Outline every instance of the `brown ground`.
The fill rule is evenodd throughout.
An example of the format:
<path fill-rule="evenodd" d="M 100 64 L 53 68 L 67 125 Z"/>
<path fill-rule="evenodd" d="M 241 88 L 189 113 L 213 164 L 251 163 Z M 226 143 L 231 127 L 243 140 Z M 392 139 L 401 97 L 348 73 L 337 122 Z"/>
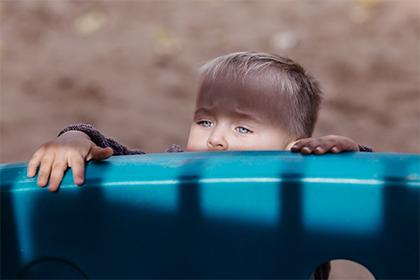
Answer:
<path fill-rule="evenodd" d="M 92 123 L 105 133 L 132 147 L 142 148 L 150 152 L 162 151 L 171 143 L 185 143 L 193 108 L 198 66 L 208 60 L 225 53 L 242 50 L 262 50 L 289 56 L 300 62 L 320 80 L 325 92 L 325 100 L 315 135 L 342 134 L 382 151 L 420 153 L 419 114 L 420 110 L 419 23 L 420 2 L 416 0 L 302 1 L 275 0 L 269 1 L 132 1 L 0 0 L 1 20 L 0 56 L 1 68 L 1 133 L 0 162 L 27 160 L 38 145 L 54 137 L 59 130 L 70 123 L 85 122 Z"/>
<path fill-rule="evenodd" d="M 419 91 L 419 2 L 415 0 L 303 1 L 135 1 L 114 0 L 102 1 L 32 0 L 2 1 L 0 2 L 1 18 L 1 141 L 0 162 L 20 161 L 27 159 L 38 145 L 54 137 L 59 130 L 70 123 L 91 122 L 107 135 L 115 138 L 131 147 L 138 147 L 150 152 L 161 152 L 171 143 L 185 143 L 193 108 L 196 83 L 196 69 L 204 62 L 223 53 L 241 50 L 255 50 L 268 51 L 290 56 L 302 64 L 320 80 L 325 92 L 325 99 L 315 135 L 342 134 L 382 151 L 407 152 L 420 152 L 419 133 L 420 96 Z"/>

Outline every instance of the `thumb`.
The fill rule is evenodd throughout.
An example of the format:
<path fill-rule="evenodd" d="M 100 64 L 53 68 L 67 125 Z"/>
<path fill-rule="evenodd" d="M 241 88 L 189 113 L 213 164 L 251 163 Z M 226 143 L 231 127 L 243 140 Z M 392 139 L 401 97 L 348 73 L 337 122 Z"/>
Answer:
<path fill-rule="evenodd" d="M 111 147 L 102 148 L 98 146 L 93 146 L 91 149 L 89 158 L 95 160 L 103 160 L 113 155 L 113 151 Z"/>

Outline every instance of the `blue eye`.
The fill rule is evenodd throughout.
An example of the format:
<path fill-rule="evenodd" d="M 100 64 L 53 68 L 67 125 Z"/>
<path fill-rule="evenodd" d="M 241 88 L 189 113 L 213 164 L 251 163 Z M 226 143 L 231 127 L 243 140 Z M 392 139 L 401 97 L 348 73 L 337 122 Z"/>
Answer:
<path fill-rule="evenodd" d="M 253 133 L 254 132 L 244 127 L 239 126 L 241 127 L 236 127 L 235 130 L 240 133 L 243 134 Z"/>
<path fill-rule="evenodd" d="M 213 123 L 211 121 L 207 120 L 201 120 L 203 121 L 198 121 L 197 124 L 203 127 L 208 128 L 213 126 Z"/>

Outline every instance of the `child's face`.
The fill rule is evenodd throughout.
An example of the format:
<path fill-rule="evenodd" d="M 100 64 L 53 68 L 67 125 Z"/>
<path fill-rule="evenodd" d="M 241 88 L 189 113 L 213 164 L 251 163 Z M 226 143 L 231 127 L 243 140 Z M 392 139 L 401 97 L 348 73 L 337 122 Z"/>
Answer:
<path fill-rule="evenodd" d="M 236 111 L 229 114 L 224 114 L 204 108 L 198 108 L 195 114 L 193 123 L 191 127 L 186 151 L 215 151 L 238 150 L 284 150 L 288 143 L 288 137 L 280 128 L 275 127 L 259 118 L 250 112 L 242 112 Z"/>
<path fill-rule="evenodd" d="M 263 94 L 254 88 L 249 89 L 226 84 L 216 85 L 212 84 L 209 86 L 202 86 L 198 95 L 197 105 L 190 131 L 187 147 L 186 151 L 214 151 L 237 150 L 284 150 L 291 139 L 290 137 L 267 112 L 276 110 L 272 108 L 273 104 L 272 99 L 265 98 L 267 91 Z"/>

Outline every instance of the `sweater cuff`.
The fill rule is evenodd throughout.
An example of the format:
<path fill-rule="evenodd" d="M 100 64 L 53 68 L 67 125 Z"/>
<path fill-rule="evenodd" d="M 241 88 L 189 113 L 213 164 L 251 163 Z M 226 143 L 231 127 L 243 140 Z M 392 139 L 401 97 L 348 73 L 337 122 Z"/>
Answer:
<path fill-rule="evenodd" d="M 369 147 L 364 145 L 360 145 L 359 143 L 358 148 L 359 146 L 359 151 L 362 152 L 373 152 L 373 150 Z"/>
<path fill-rule="evenodd" d="M 66 128 L 59 132 L 58 137 L 65 133 L 65 132 L 72 131 L 79 131 L 84 133 L 89 136 L 89 137 L 93 143 L 94 143 L 98 146 L 104 148 L 108 146 L 106 142 L 107 142 L 105 137 L 97 130 L 91 125 L 89 124 L 85 124 L 81 123 L 83 124 L 76 124 L 68 126 Z"/>

